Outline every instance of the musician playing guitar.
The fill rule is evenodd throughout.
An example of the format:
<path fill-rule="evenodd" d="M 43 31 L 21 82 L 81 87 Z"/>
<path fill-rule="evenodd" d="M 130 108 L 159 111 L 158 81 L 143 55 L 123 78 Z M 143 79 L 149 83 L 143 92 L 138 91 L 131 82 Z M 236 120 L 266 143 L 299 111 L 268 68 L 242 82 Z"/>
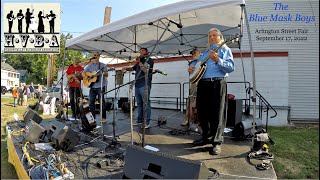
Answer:
<path fill-rule="evenodd" d="M 101 54 L 99 52 L 95 52 L 92 59 L 92 63 L 85 67 L 84 71 L 82 72 L 82 76 L 84 81 L 87 81 L 93 77 L 94 77 L 95 81 L 91 83 L 90 87 L 89 96 L 89 102 L 90 110 L 94 118 L 95 118 L 95 106 L 96 98 L 97 96 L 100 103 L 101 89 L 101 74 L 106 78 L 108 75 L 106 64 L 99 62 L 99 59 Z M 105 100 L 103 94 L 102 97 L 102 102 L 103 100 L 102 107 L 102 122 L 106 122 L 106 115 Z M 103 93 L 105 90 L 106 82 L 104 79 L 102 82 L 102 89 Z"/>
<path fill-rule="evenodd" d="M 8 13 L 6 17 L 8 20 L 9 27 L 9 31 L 7 32 L 11 33 L 12 31 L 13 21 L 15 18 L 13 14 L 13 12 L 11 9 L 10 13 Z"/>
<path fill-rule="evenodd" d="M 74 118 L 75 119 L 80 117 L 80 112 L 78 104 L 79 104 L 79 99 L 81 96 L 81 82 L 82 78 L 81 73 L 83 71 L 83 67 L 78 63 L 80 63 L 80 59 L 79 58 L 75 58 L 73 64 L 69 66 L 66 72 L 67 76 L 69 89 L 70 103 L 72 111 L 72 118 Z"/>
<path fill-rule="evenodd" d="M 188 68 L 188 72 L 191 73 L 194 71 L 194 67 L 197 63 L 201 61 L 205 61 L 208 56 L 209 58 L 206 62 L 206 68 L 204 73 L 198 83 L 197 90 L 197 96 L 196 103 L 198 116 L 202 130 L 202 138 L 193 142 L 193 144 L 197 146 L 211 143 L 214 146 L 209 150 L 209 154 L 214 155 L 221 153 L 221 144 L 223 141 L 223 137 L 224 127 L 226 123 L 225 112 L 225 105 L 227 86 L 226 78 L 228 74 L 234 71 L 234 62 L 232 53 L 229 47 L 228 48 L 225 44 L 221 47 L 218 45 L 222 45 L 224 41 L 222 33 L 216 28 L 211 28 L 208 33 L 208 48 L 200 57 L 197 61 L 191 63 L 191 67 Z"/>
<path fill-rule="evenodd" d="M 56 15 L 54 14 L 52 10 L 51 9 L 50 14 L 46 15 L 47 20 L 48 19 L 50 27 L 50 33 L 54 33 L 54 28 Z"/>
<path fill-rule="evenodd" d="M 20 8 L 19 13 L 17 13 L 18 25 L 18 32 L 21 33 L 22 33 L 22 20 L 24 17 L 23 13 L 22 12 L 22 8 L 21 10 Z"/>

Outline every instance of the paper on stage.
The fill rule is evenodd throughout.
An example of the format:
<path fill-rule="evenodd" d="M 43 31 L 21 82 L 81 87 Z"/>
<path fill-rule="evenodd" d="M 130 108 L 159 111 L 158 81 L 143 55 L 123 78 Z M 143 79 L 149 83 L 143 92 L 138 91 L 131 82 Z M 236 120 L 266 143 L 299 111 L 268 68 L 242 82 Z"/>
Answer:
<path fill-rule="evenodd" d="M 158 152 L 159 150 L 160 149 L 147 145 L 145 146 L 144 147 L 144 148 L 152 151 Z"/>

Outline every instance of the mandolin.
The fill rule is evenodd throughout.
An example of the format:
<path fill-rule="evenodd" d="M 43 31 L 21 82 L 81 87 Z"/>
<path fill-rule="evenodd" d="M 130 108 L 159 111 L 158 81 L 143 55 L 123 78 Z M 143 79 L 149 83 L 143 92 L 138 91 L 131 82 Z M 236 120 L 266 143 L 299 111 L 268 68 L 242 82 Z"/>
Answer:
<path fill-rule="evenodd" d="M 98 80 L 98 76 L 101 75 L 101 71 L 99 69 L 98 71 L 86 72 L 85 73 L 85 77 L 83 79 L 83 83 L 85 87 L 90 87 Z M 107 72 L 112 71 L 116 70 L 114 69 L 116 68 L 111 68 L 107 70 Z"/>
<path fill-rule="evenodd" d="M 201 79 L 205 72 L 207 67 L 206 62 L 210 59 L 208 55 L 203 61 L 199 61 L 195 66 L 194 70 L 191 74 L 190 72 L 190 82 L 192 83 L 196 83 Z M 237 42 L 238 40 L 241 36 L 237 34 L 237 35 L 234 36 L 227 39 L 216 47 L 214 50 L 216 52 L 225 44 L 230 43 L 234 43 L 235 39 Z"/>

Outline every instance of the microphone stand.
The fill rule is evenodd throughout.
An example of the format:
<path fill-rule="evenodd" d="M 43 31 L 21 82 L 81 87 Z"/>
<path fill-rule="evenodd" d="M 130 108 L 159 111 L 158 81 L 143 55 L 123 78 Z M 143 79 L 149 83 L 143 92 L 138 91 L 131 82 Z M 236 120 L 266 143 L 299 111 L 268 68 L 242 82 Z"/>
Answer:
<path fill-rule="evenodd" d="M 146 146 L 145 145 L 145 131 L 147 112 L 147 107 L 149 102 L 150 104 L 149 99 L 149 89 L 148 91 L 149 86 L 148 81 L 148 77 L 149 69 L 150 67 L 148 63 L 144 63 L 147 64 L 142 68 L 146 67 L 145 78 L 145 89 L 143 105 L 143 119 L 142 130 L 143 134 L 142 135 L 142 147 Z M 148 60 L 146 62 L 150 61 L 149 60 L 149 57 Z M 143 69 L 140 70 L 143 71 Z"/>
<path fill-rule="evenodd" d="M 131 144 L 133 144 L 133 94 L 132 96 L 133 92 L 133 86 L 136 82 L 137 81 L 146 77 L 144 76 L 142 77 L 141 77 L 137 79 L 135 79 L 117 87 L 115 87 L 115 88 L 103 93 L 104 94 L 105 94 L 118 89 L 129 84 L 130 85 L 129 89 L 130 103 L 130 122 L 131 138 Z M 156 73 L 160 73 L 158 72 L 151 72 L 153 73 L 148 73 L 148 76 Z M 114 133 L 115 135 L 115 132 Z"/>

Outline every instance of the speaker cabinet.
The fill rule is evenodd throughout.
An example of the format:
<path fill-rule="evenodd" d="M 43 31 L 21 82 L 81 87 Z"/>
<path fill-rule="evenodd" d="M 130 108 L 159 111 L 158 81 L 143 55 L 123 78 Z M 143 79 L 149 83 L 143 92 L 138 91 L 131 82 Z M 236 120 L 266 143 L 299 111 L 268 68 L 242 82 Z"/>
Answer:
<path fill-rule="evenodd" d="M 24 114 L 24 116 L 23 114 L 25 124 L 27 124 L 29 120 L 33 120 L 35 122 L 39 124 L 42 120 L 42 118 L 33 110 L 28 107 L 26 112 Z"/>
<path fill-rule="evenodd" d="M 122 108 L 122 104 L 126 102 L 128 102 L 128 98 L 126 97 L 120 97 L 119 101 L 118 102 L 118 108 Z"/>
<path fill-rule="evenodd" d="M 124 171 L 124 178 L 135 179 L 207 179 L 210 175 L 209 171 L 203 162 L 184 159 L 159 152 L 156 152 L 142 148 L 143 147 L 133 145 L 129 145 L 126 150 L 125 158 L 124 159 L 125 163 L 123 173 Z"/>
<path fill-rule="evenodd" d="M 32 120 L 29 120 L 25 126 L 25 133 L 26 131 L 25 139 L 33 143 L 38 143 L 44 141 L 46 134 L 46 129 L 36 122 Z"/>
<path fill-rule="evenodd" d="M 70 128 L 62 123 L 58 122 L 51 122 L 47 128 L 48 133 L 47 137 L 53 144 L 55 148 L 61 149 L 65 151 L 69 151 L 71 150 L 76 146 L 80 139 L 79 135 Z"/>
<path fill-rule="evenodd" d="M 226 127 L 232 127 L 232 128 L 237 124 L 242 121 L 242 99 L 228 99 L 228 103 L 227 118 Z"/>

